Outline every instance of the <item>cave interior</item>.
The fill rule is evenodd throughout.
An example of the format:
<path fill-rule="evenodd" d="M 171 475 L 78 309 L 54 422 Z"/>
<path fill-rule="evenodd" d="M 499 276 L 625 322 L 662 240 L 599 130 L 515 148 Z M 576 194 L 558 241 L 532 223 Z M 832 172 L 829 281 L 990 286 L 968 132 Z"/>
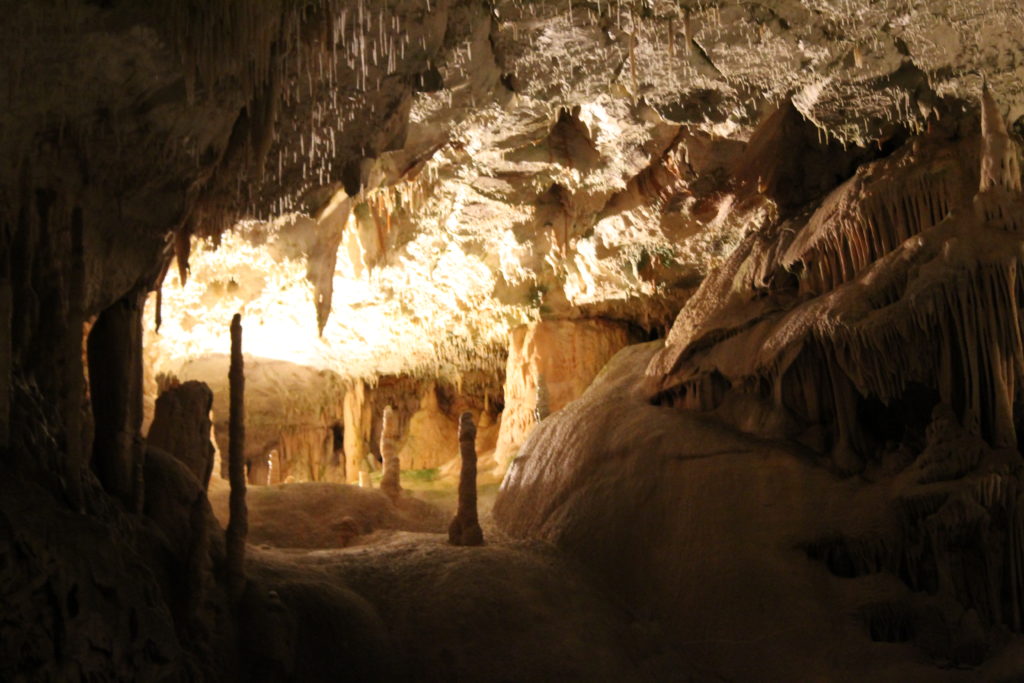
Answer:
<path fill-rule="evenodd" d="M 13 0 L 2 4 L 0 150 L 0 681 L 1024 681 L 1024 12 L 1015 0 Z"/>

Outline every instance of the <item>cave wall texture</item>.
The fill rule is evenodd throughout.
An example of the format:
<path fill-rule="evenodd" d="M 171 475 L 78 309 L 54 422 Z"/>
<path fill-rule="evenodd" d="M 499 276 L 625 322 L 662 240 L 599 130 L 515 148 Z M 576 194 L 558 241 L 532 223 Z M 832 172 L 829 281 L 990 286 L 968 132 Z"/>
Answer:
<path fill-rule="evenodd" d="M 770 579 L 793 565 L 792 547 L 858 576 L 882 567 L 906 584 L 806 606 L 815 617 L 799 622 L 800 600 L 778 612 L 805 632 L 838 611 L 858 609 L 890 639 L 912 640 L 938 663 L 1002 666 L 992 643 L 1021 630 L 1020 377 L 1020 136 L 1024 111 L 1024 21 L 1017 0 L 766 0 L 762 2 L 641 0 L 269 0 L 263 1 L 7 0 L 1 3 L 0 256 L 0 679 L 303 680 L 300 628 L 277 596 L 250 590 L 238 603 L 226 594 L 224 543 L 199 478 L 183 461 L 143 439 L 143 338 L 162 323 L 161 299 L 189 298 L 189 258 L 215 254 L 219 240 L 275 262 L 294 288 L 314 350 L 304 363 L 359 383 L 383 374 L 452 382 L 476 372 L 501 376 L 511 329 L 540 321 L 596 321 L 650 336 L 672 327 L 662 348 L 625 349 L 616 375 L 529 435 L 506 480 L 495 518 L 513 536 L 547 538 L 620 582 L 636 605 L 662 604 L 719 624 L 705 633 L 672 626 L 687 643 L 748 630 L 767 662 L 772 644 L 728 609 L 717 617 L 685 588 L 722 576 L 709 595 L 746 580 L 741 559 L 682 567 L 668 556 L 712 542 L 684 516 L 662 535 L 622 537 L 621 530 L 673 518 L 673 497 L 701 499 L 700 480 L 724 489 L 695 514 L 721 520 L 722 539 L 741 528 L 726 503 L 747 486 L 800 509 L 780 515 L 763 538 L 782 540 L 749 561 Z M 673 405 L 704 411 L 758 439 L 787 441 L 764 457 L 789 474 L 775 479 L 758 458 L 734 472 L 665 475 L 638 457 L 639 436 L 698 439 L 708 426 Z M 380 285 L 383 312 L 362 329 L 335 306 L 339 275 Z M 354 383 L 340 400 L 347 462 L 359 462 L 373 428 L 362 415 L 368 402 Z M 380 627 L 357 600 L 340 590 L 323 599 L 363 636 Z M 856 502 L 833 524 L 805 523 L 831 486 Z M 349 652 L 345 667 L 368 680 L 385 675 L 373 643 Z M 870 527 L 867 496 L 895 502 L 903 517 Z M 345 339 L 367 340 L 372 329 L 388 338 L 347 366 Z M 657 443 L 644 451 L 666 468 L 697 460 Z M 800 663 L 847 634 L 839 624 L 819 640 L 808 634 Z M 624 567 L 602 553 L 632 544 L 637 563 Z M 691 653 L 730 672 L 728 651 Z M 899 482 L 890 498 L 851 481 Z M 750 451 L 746 438 L 728 430 L 726 449 Z M 245 288 L 247 306 L 266 289 L 238 278 Z M 193 358 L 228 349 L 197 342 Z M 226 332 L 228 319 L 209 314 L 208 323 Z M 804 566 L 809 585 L 831 586 Z"/>

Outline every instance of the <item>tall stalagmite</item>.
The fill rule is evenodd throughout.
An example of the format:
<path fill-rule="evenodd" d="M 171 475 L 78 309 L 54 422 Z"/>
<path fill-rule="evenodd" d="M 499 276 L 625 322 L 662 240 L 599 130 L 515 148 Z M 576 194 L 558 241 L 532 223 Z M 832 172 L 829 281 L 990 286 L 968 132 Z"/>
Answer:
<path fill-rule="evenodd" d="M 236 600 L 240 597 L 245 585 L 244 567 L 245 545 L 248 527 L 246 501 L 246 482 L 244 456 L 244 369 L 243 365 L 241 316 L 236 313 L 231 322 L 231 358 L 229 374 L 230 392 L 229 425 L 229 479 L 231 488 L 230 499 L 230 517 L 226 533 L 226 571 L 228 590 L 231 597 Z"/>
<path fill-rule="evenodd" d="M 399 449 L 399 421 L 392 406 L 386 406 L 383 413 L 380 449 L 383 462 L 383 474 L 380 487 L 387 495 L 394 499 L 401 495 Z"/>
<path fill-rule="evenodd" d="M 478 521 L 476 480 L 477 470 L 476 463 L 477 459 L 475 447 L 476 428 L 470 412 L 463 412 L 460 418 L 459 433 L 461 464 L 459 488 L 458 510 L 449 527 L 449 542 L 453 545 L 474 546 L 483 544 L 483 533 Z"/>

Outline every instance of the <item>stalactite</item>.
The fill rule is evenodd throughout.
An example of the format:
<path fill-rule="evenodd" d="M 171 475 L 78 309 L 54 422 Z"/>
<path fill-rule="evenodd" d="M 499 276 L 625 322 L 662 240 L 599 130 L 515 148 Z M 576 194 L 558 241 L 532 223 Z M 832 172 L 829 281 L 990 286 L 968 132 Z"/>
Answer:
<path fill-rule="evenodd" d="M 180 283 L 183 287 L 187 282 L 189 270 L 189 259 L 191 248 L 191 225 L 187 222 L 174 233 L 174 248 L 175 256 L 177 261 Z"/>
<path fill-rule="evenodd" d="M 855 278 L 874 262 L 913 236 L 939 223 L 967 199 L 963 191 L 964 177 L 958 164 L 947 157 L 911 173 L 899 184 L 888 182 L 884 172 L 858 174 L 843 191 L 834 193 L 814 215 L 783 256 L 783 264 L 792 270 L 798 262 L 805 275 L 801 278 L 801 291 L 817 294 L 829 291 Z"/>
<path fill-rule="evenodd" d="M 244 568 L 246 539 L 248 527 L 246 496 L 244 401 L 244 371 L 242 351 L 242 335 L 241 314 L 235 314 L 231 323 L 231 356 L 229 374 L 229 478 L 231 490 L 229 503 L 230 515 L 225 537 L 226 543 L 225 575 L 228 593 L 232 600 L 237 601 L 241 596 L 246 584 Z"/>
<path fill-rule="evenodd" d="M 380 451 L 383 462 L 383 473 L 380 485 L 381 490 L 394 500 L 401 496 L 399 446 L 400 435 L 399 430 L 399 421 L 396 411 L 389 405 L 384 408 L 380 441 Z"/>
<path fill-rule="evenodd" d="M 463 412 L 460 417 L 459 428 L 459 437 L 461 465 L 458 493 L 458 506 L 457 513 L 450 523 L 448 531 L 450 544 L 461 546 L 476 546 L 484 544 L 483 534 L 478 520 L 477 505 L 477 457 L 475 445 L 476 429 L 471 412 Z"/>

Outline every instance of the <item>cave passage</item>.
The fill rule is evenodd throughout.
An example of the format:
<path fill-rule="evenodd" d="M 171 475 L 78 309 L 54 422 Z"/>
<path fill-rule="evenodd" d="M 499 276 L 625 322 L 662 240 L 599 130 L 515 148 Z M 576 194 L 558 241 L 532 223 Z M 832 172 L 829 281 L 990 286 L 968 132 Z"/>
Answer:
<path fill-rule="evenodd" d="M 1018 0 L 603 0 L 336 0 L 142 3 L 43 0 L 5 4 L 0 28 L 0 386 L 0 681 L 937 681 L 1024 681 L 1024 174 L 1024 18 Z"/>

